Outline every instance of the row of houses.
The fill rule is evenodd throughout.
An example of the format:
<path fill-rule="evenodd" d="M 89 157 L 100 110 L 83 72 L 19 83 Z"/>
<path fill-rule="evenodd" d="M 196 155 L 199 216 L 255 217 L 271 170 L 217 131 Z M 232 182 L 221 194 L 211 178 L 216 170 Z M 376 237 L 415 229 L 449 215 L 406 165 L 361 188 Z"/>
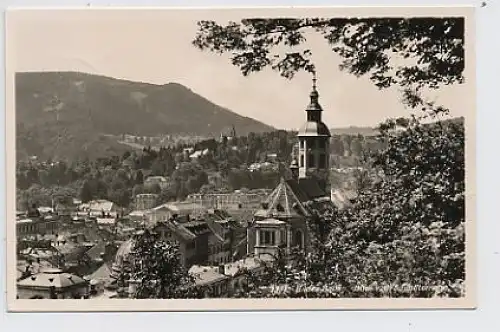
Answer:
<path fill-rule="evenodd" d="M 230 263 L 222 264 L 218 266 L 206 266 L 194 265 L 189 270 L 189 274 L 194 277 L 196 286 L 200 287 L 203 291 L 205 298 L 235 297 L 236 295 L 245 293 L 248 282 L 248 272 L 257 277 L 264 272 L 265 266 L 273 262 L 271 257 L 266 256 L 260 257 L 247 257 Z"/>
<path fill-rule="evenodd" d="M 193 265 L 199 264 L 210 265 L 218 265 L 231 262 L 244 256 L 246 252 L 246 228 L 236 221 L 228 214 L 224 211 L 220 210 L 209 210 L 202 215 L 195 218 L 185 214 L 174 214 L 167 218 L 163 218 L 147 225 L 147 228 L 159 235 L 161 239 L 178 245 L 182 265 L 187 269 Z M 133 248 L 136 238 L 141 235 L 141 230 L 121 245 L 116 257 L 113 269 L 118 273 L 122 271 L 124 262 L 127 258 Z"/>

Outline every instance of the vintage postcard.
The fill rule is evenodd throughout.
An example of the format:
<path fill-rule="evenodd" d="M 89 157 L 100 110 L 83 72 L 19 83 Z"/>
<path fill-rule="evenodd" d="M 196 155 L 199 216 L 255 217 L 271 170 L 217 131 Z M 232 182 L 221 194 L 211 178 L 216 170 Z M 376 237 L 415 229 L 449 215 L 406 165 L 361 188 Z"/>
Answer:
<path fill-rule="evenodd" d="M 474 308 L 476 304 L 475 265 L 475 28 L 473 7 L 331 7 L 271 8 L 203 8 L 9 9 L 6 15 L 7 249 L 8 307 L 10 311 L 147 311 Z"/>

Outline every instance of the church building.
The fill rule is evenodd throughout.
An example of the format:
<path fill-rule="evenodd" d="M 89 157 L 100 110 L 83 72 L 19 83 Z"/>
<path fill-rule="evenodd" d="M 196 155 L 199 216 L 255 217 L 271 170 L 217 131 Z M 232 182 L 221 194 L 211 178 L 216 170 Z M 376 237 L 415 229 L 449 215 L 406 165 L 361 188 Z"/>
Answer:
<path fill-rule="evenodd" d="M 293 248 L 307 250 L 310 239 L 307 229 L 307 220 L 312 215 L 311 202 L 316 207 L 320 206 L 325 209 L 336 208 L 330 198 L 329 173 L 329 143 L 331 135 L 329 129 L 322 120 L 323 109 L 319 103 L 319 94 L 316 87 L 316 79 L 314 76 L 312 91 L 310 95 L 310 102 L 306 110 L 306 121 L 297 134 L 299 143 L 297 153 L 290 167 L 292 176 L 288 179 L 282 178 L 278 185 L 262 205 L 261 209 L 257 210 L 252 221 L 247 230 L 247 237 L 248 243 L 247 252 L 256 256 L 267 254 L 276 257 L 281 253 L 290 254 Z"/>

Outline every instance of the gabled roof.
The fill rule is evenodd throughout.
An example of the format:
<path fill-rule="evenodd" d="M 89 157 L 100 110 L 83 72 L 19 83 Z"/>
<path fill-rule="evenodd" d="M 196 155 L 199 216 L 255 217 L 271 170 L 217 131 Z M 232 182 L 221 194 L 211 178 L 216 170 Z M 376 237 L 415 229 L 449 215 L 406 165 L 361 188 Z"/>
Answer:
<path fill-rule="evenodd" d="M 180 226 L 184 227 L 196 236 L 199 235 L 212 232 L 208 225 L 205 221 L 191 221 L 189 222 L 184 223 Z"/>
<path fill-rule="evenodd" d="M 163 221 L 159 223 L 155 227 L 155 229 L 161 227 L 165 227 L 175 234 L 176 235 L 182 240 L 187 241 L 191 241 L 195 239 L 196 239 L 196 235 L 194 234 L 183 225 L 169 220 L 170 221 Z"/>
<path fill-rule="evenodd" d="M 303 207 L 300 199 L 295 192 L 296 189 L 299 193 L 303 195 L 297 187 L 294 190 L 288 181 L 286 181 L 282 178 L 280 182 L 273 192 L 268 197 L 266 200 L 262 210 L 257 211 L 256 215 L 265 217 L 286 218 L 301 216 L 307 212 Z"/>
<path fill-rule="evenodd" d="M 326 193 L 320 186 L 317 180 L 313 178 L 301 178 L 297 180 L 293 179 L 286 180 L 287 183 L 297 196 L 300 201 L 303 202 L 322 197 L 325 197 L 329 195 L 329 193 Z"/>
<path fill-rule="evenodd" d="M 116 204 L 110 201 L 102 199 L 97 199 L 99 200 L 94 200 L 87 203 L 84 203 L 80 205 L 80 209 L 87 209 L 93 211 L 111 211 L 115 206 L 116 208 Z"/>
<path fill-rule="evenodd" d="M 225 275 L 218 272 L 218 269 L 215 267 L 210 267 L 194 265 L 189 270 L 189 274 L 194 277 L 196 286 L 200 286 L 209 285 L 216 282 L 228 279 L 228 276 Z"/>
<path fill-rule="evenodd" d="M 262 260 L 258 258 L 254 257 L 248 257 L 243 259 L 242 259 L 235 262 L 226 264 L 225 267 L 225 274 L 229 276 L 234 276 L 244 269 L 251 271 L 256 269 L 262 267 Z"/>
<path fill-rule="evenodd" d="M 108 264 L 104 263 L 96 270 L 92 273 L 93 274 L 88 275 L 88 279 L 92 280 L 103 281 L 110 281 L 111 269 Z"/>
<path fill-rule="evenodd" d="M 105 242 L 101 242 L 94 245 L 89 249 L 87 250 L 85 254 L 89 259 L 93 260 L 97 260 L 101 259 L 104 255 L 106 251 L 106 244 Z"/>

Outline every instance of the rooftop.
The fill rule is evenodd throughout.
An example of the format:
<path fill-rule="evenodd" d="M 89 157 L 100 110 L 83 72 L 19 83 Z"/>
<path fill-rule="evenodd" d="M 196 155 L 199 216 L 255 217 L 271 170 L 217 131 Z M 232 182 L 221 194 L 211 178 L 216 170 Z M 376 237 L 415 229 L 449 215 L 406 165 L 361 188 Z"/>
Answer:
<path fill-rule="evenodd" d="M 18 281 L 17 285 L 23 287 L 42 287 L 44 288 L 55 287 L 60 289 L 70 287 L 76 285 L 82 285 L 86 283 L 84 279 L 78 276 L 63 272 L 59 269 L 52 268 L 50 269 L 46 269 L 41 272 L 26 278 Z"/>
<path fill-rule="evenodd" d="M 205 285 L 209 285 L 216 282 L 228 279 L 228 276 L 219 273 L 217 267 L 207 267 L 194 265 L 189 270 L 189 274 L 194 276 L 196 285 L 201 286 Z"/>

